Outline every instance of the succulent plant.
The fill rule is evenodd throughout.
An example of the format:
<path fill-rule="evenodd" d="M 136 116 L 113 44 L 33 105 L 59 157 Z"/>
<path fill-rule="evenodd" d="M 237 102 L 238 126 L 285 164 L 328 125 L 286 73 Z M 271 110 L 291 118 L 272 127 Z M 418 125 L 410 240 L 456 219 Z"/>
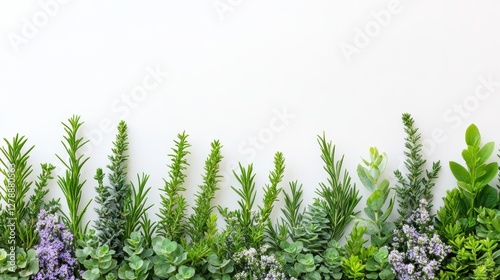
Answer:
<path fill-rule="evenodd" d="M 90 229 L 85 236 L 85 239 L 77 241 L 79 248 L 74 252 L 79 263 L 83 265 L 86 269 L 82 275 L 82 278 L 88 280 L 105 280 L 108 274 L 117 275 L 115 269 L 117 266 L 117 260 L 113 258 L 115 251 L 111 249 L 106 245 L 99 246 L 98 239 L 95 234 L 95 230 Z"/>
<path fill-rule="evenodd" d="M 0 248 L 0 280 L 27 280 L 36 274 L 39 270 L 39 266 L 38 259 L 36 255 L 36 251 L 34 249 L 30 249 L 27 251 L 20 247 L 15 250 L 15 256 L 8 254 L 6 250 Z"/>
<path fill-rule="evenodd" d="M 145 280 L 149 277 L 153 264 L 150 259 L 153 254 L 153 250 L 149 248 L 146 248 L 145 243 L 144 237 L 140 233 L 136 232 L 132 232 L 130 236 L 126 241 L 126 243 L 123 249 L 126 255 L 123 262 L 120 266 L 118 272 L 118 277 L 121 279 L 135 280 L 133 279 L 141 280 Z"/>

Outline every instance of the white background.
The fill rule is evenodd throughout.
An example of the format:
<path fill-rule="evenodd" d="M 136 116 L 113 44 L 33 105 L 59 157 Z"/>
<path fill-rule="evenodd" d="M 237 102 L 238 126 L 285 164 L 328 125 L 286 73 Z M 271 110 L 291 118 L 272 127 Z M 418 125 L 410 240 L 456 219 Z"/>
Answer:
<path fill-rule="evenodd" d="M 405 112 L 411 113 L 420 129 L 428 162 L 441 160 L 443 167 L 435 191 L 435 206 L 440 206 L 446 190 L 456 186 L 448 167 L 449 160 L 461 161 L 460 153 L 464 146 L 463 133 L 470 122 L 478 125 L 485 141 L 500 141 L 497 112 L 500 105 L 500 42 L 498 30 L 500 23 L 500 1 L 305 1 L 287 0 L 265 1 L 225 0 L 188 1 L 28 1 L 0 0 L 0 136 L 11 139 L 16 133 L 27 136 L 31 145 L 36 145 L 30 159 L 36 176 L 40 171 L 39 164 L 47 161 L 58 166 L 57 176 L 63 172 L 55 154 L 63 155 L 61 123 L 76 113 L 85 121 L 81 135 L 92 141 L 86 147 L 90 159 L 84 168 L 85 186 L 82 204 L 95 196 L 94 169 L 106 166 L 117 122 L 123 118 L 129 125 L 130 154 L 129 177 L 135 180 L 135 173 L 151 174 L 149 203 L 155 203 L 152 213 L 159 208 L 159 189 L 167 176 L 170 150 L 177 133 L 187 131 L 191 144 L 186 195 L 191 203 L 200 180 L 211 140 L 218 139 L 224 144 L 222 170 L 225 177 L 215 203 L 236 208 L 236 197 L 230 186 L 237 186 L 235 178 L 228 176 L 235 162 L 254 163 L 258 189 L 265 185 L 275 151 L 282 151 L 286 158 L 285 178 L 281 186 L 287 188 L 289 181 L 297 180 L 304 185 L 306 203 L 311 201 L 318 183 L 326 180 L 316 137 L 324 132 L 337 147 L 338 156 L 345 153 L 345 166 L 357 183 L 356 167 L 362 157 L 367 157 L 369 147 L 376 146 L 389 155 L 389 163 L 385 176 L 393 181 L 393 170 L 403 167 L 404 136 L 401 115 Z M 60 197 L 61 193 L 54 179 L 51 183 L 51 197 Z M 95 218 L 93 202 L 86 219 Z M 357 209 L 364 207 L 365 195 Z M 359 182 L 360 193 L 367 194 Z M 149 90 L 142 87 L 146 79 Z"/>

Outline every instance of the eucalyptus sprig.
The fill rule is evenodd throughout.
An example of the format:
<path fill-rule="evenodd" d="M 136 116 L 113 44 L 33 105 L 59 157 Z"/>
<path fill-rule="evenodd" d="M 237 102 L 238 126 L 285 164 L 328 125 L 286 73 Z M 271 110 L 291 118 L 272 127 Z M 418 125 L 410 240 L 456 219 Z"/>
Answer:
<path fill-rule="evenodd" d="M 440 161 L 433 162 L 431 170 L 424 170 L 424 165 L 427 161 L 423 159 L 422 150 L 422 144 L 420 144 L 421 135 L 414 126 L 414 121 L 410 114 L 404 112 L 402 119 L 406 135 L 405 142 L 405 146 L 407 150 L 404 154 L 406 158 L 405 165 L 408 173 L 404 175 L 399 169 L 394 172 L 399 184 L 396 186 L 396 190 L 398 198 L 399 207 L 398 211 L 400 215 L 398 223 L 405 221 L 419 206 L 420 200 L 423 198 L 428 201 L 427 210 L 430 212 L 432 208 L 432 201 L 433 197 L 432 190 L 435 184 L 434 180 L 438 177 L 438 173 L 441 168 Z"/>
<path fill-rule="evenodd" d="M 371 244 L 377 247 L 380 247 L 386 244 L 390 241 L 395 224 L 392 222 L 387 221 L 393 209 L 395 200 L 395 194 L 391 196 L 387 208 L 383 209 L 390 194 L 389 181 L 385 179 L 379 182 L 381 176 L 387 164 L 387 155 L 384 153 L 380 154 L 377 148 L 370 148 L 370 160 L 363 159 L 364 165 L 359 164 L 357 168 L 358 175 L 362 183 L 372 194 L 368 197 L 364 211 L 369 219 L 359 218 L 367 228 L 366 232 L 371 235 Z"/>

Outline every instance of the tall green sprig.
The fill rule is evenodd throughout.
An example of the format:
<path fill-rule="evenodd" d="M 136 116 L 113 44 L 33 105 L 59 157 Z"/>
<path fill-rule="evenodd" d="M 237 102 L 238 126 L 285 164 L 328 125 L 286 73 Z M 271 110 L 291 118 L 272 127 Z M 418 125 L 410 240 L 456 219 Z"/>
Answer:
<path fill-rule="evenodd" d="M 137 186 L 130 182 L 130 196 L 127 196 L 124 203 L 125 223 L 124 235 L 125 239 L 131 238 L 133 232 L 137 231 L 141 228 L 145 231 L 155 226 L 148 221 L 147 212 L 153 205 L 146 205 L 147 201 L 147 196 L 151 188 L 146 186 L 149 179 L 149 175 L 143 174 L 137 174 Z M 149 224 L 146 228 L 144 223 Z"/>
<path fill-rule="evenodd" d="M 28 163 L 30 153 L 34 147 L 25 148 L 27 137 L 16 135 L 11 141 L 4 139 L 6 145 L 0 149 L 3 155 L 0 159 L 2 165 L 0 171 L 4 176 L 4 186 L 0 185 L 0 199 L 7 203 L 7 209 L 1 211 L 2 215 L 6 215 L 14 221 L 16 233 L 15 237 L 16 245 L 26 250 L 32 248 L 39 238 L 35 226 L 38 220 L 37 216 L 41 208 L 45 206 L 44 199 L 48 192 L 47 188 L 49 179 L 53 179 L 51 174 L 55 167 L 50 164 L 41 164 L 41 172 L 37 177 L 32 195 L 27 199 L 27 195 L 34 182 L 28 179 L 33 170 L 31 165 Z M 5 234 L 0 235 L 0 247 L 6 247 L 9 238 L 8 221 L 5 220 L 6 223 L 0 223 L 0 231 Z M 57 201 L 51 201 L 51 203 L 57 203 Z"/>
<path fill-rule="evenodd" d="M 222 159 L 221 150 L 222 146 L 218 140 L 211 142 L 211 151 L 205 162 L 205 173 L 203 176 L 203 184 L 199 185 L 199 189 L 195 196 L 195 206 L 193 207 L 194 213 L 190 215 L 186 224 L 186 233 L 191 242 L 184 245 L 188 255 L 188 259 L 191 265 L 197 268 L 202 268 L 208 256 L 215 246 L 215 240 L 212 236 L 216 234 L 217 215 L 213 212 L 214 207 L 211 203 L 215 197 L 216 190 L 219 190 L 218 183 L 220 182 L 219 167 Z"/>
<path fill-rule="evenodd" d="M 443 206 L 437 213 L 437 219 L 436 223 L 437 227 L 446 238 L 453 240 L 458 234 L 463 233 L 470 234 L 476 227 L 478 215 L 483 207 L 488 209 L 497 208 L 499 202 L 498 191 L 490 185 L 491 181 L 495 178 L 498 171 L 498 163 L 494 162 L 487 162 L 493 153 L 495 144 L 491 141 L 481 146 L 481 135 L 476 125 L 472 124 L 467 129 L 465 135 L 465 139 L 467 147 L 462 151 L 462 156 L 465 162 L 465 166 L 453 161 L 449 163 L 450 169 L 457 181 L 457 188 L 447 191 Z"/>
<path fill-rule="evenodd" d="M 288 240 L 296 240 L 296 230 L 303 221 L 303 213 L 301 206 L 303 201 L 302 196 L 303 192 L 302 185 L 298 185 L 297 181 L 289 182 L 289 191 L 283 191 L 285 206 L 281 210 L 283 217 L 274 225 L 269 222 L 267 229 L 267 234 L 269 238 L 269 242 L 277 249 L 281 243 Z"/>
<path fill-rule="evenodd" d="M 68 227 L 70 231 L 77 240 L 83 238 L 88 226 L 88 222 L 83 228 L 82 223 L 83 217 L 92 200 L 91 200 L 80 210 L 83 188 L 86 181 L 81 179 L 82 169 L 89 158 L 80 153 L 80 149 L 89 141 L 84 141 L 83 137 L 78 137 L 78 131 L 83 124 L 80 120 L 80 116 L 75 115 L 68 119 L 68 123 L 62 123 L 66 134 L 61 142 L 67 154 L 67 160 L 56 154 L 56 156 L 66 168 L 64 176 L 58 176 L 57 182 L 64 195 L 68 207 L 69 213 L 61 212 L 63 220 Z"/>
<path fill-rule="evenodd" d="M 268 184 L 264 187 L 263 206 L 259 206 L 260 218 L 258 222 L 259 226 L 263 228 L 265 226 L 270 223 L 270 219 L 269 219 L 274 207 L 274 203 L 278 200 L 278 196 L 283 189 L 277 186 L 282 180 L 284 175 L 285 165 L 285 158 L 281 152 L 277 152 L 274 157 L 274 165 L 275 169 L 269 173 L 269 178 L 270 184 Z"/>
<path fill-rule="evenodd" d="M 328 173 L 327 184 L 321 182 L 319 188 L 315 191 L 320 197 L 317 205 L 324 205 L 326 211 L 329 219 L 332 239 L 339 241 L 342 236 L 345 228 L 351 221 L 353 216 L 357 215 L 360 212 L 354 212 L 355 207 L 359 202 L 361 198 L 355 184 L 351 182 L 351 178 L 347 170 L 342 168 L 344 157 L 343 155 L 340 160 L 335 160 L 335 147 L 331 142 L 327 142 L 324 133 L 323 136 L 318 136 L 318 140 L 321 150 L 321 158 L 324 163 L 324 170 Z"/>
<path fill-rule="evenodd" d="M 253 165 L 249 164 L 246 168 L 239 164 L 239 174 L 234 171 L 233 172 L 241 188 L 231 187 L 237 194 L 240 198 L 238 201 L 239 209 L 230 211 L 226 208 L 218 207 L 219 211 L 224 218 L 227 224 L 225 231 L 227 238 L 226 243 L 231 254 L 250 247 L 257 248 L 262 246 L 265 238 L 266 228 L 270 222 L 270 216 L 278 195 L 282 191 L 277 185 L 282 181 L 285 164 L 283 156 L 281 152 L 277 152 L 274 157 L 274 167 L 269 176 L 270 184 L 264 187 L 264 194 L 262 202 L 262 206 L 258 206 L 258 212 L 254 208 L 257 192 L 255 184 L 255 174 L 253 170 Z"/>
<path fill-rule="evenodd" d="M 449 161 L 450 169 L 457 180 L 457 185 L 464 200 L 468 208 L 467 216 L 476 217 L 477 215 L 476 209 L 480 206 L 491 208 L 495 207 L 498 202 L 498 194 L 496 190 L 488 184 L 496 177 L 498 170 L 498 163 L 494 162 L 486 163 L 493 153 L 495 145 L 494 142 L 489 142 L 481 146 L 481 135 L 476 125 L 472 124 L 467 128 L 465 137 L 467 148 L 462 151 L 462 156 L 466 164 L 465 167 L 453 161 Z"/>
<path fill-rule="evenodd" d="M 238 201 L 239 209 L 235 211 L 236 217 L 241 227 L 242 232 L 242 236 L 249 242 L 253 241 L 251 237 L 251 230 L 250 226 L 252 226 L 255 218 L 252 212 L 255 202 L 257 192 L 255 186 L 255 177 L 256 175 L 253 171 L 253 164 L 249 164 L 246 168 L 239 163 L 240 176 L 234 170 L 233 172 L 241 187 L 238 189 L 232 186 L 231 187 L 237 194 L 240 198 Z M 225 211 L 221 214 L 226 217 Z M 255 244 L 251 243 L 250 246 L 252 246 Z"/>
<path fill-rule="evenodd" d="M 96 200 L 100 207 L 95 209 L 99 219 L 95 222 L 95 226 L 100 243 L 108 245 L 110 249 L 115 251 L 115 256 L 122 256 L 122 250 L 125 239 L 125 225 L 126 221 L 125 214 L 125 201 L 130 195 L 130 185 L 127 179 L 127 165 L 128 155 L 124 154 L 128 151 L 128 140 L 127 127 L 126 123 L 122 119 L 119 123 L 117 128 L 118 132 L 113 143 L 112 154 L 108 156 L 110 163 L 106 167 L 111 171 L 108 175 L 110 186 L 105 186 L 103 182 L 104 176 L 102 169 L 97 170 L 95 178 L 98 182 L 96 189 L 98 196 Z"/>
<path fill-rule="evenodd" d="M 35 182 L 35 187 L 33 195 L 29 199 L 27 215 L 24 219 L 26 223 L 26 230 L 24 235 L 25 239 L 24 242 L 25 246 L 24 249 L 27 250 L 32 247 L 37 243 L 38 239 L 38 232 L 35 230 L 38 219 L 39 212 L 44 208 L 48 209 L 52 206 L 59 207 L 59 200 L 52 199 L 49 203 L 45 203 L 44 199 L 49 192 L 49 190 L 47 189 L 49 181 L 53 179 L 52 172 L 56 167 L 51 164 L 45 163 L 41 165 L 41 172 L 38 176 Z"/>
<path fill-rule="evenodd" d="M 419 207 L 419 202 L 423 197 L 428 201 L 427 210 L 431 213 L 433 196 L 432 189 L 435 184 L 434 180 L 438 177 L 438 173 L 441 167 L 440 162 L 433 162 L 431 169 L 424 172 L 424 165 L 427 161 L 423 159 L 422 150 L 422 144 L 419 143 L 421 135 L 414 126 L 414 121 L 410 114 L 404 112 L 402 119 L 406 135 L 405 140 L 405 147 L 407 150 L 403 153 L 406 157 L 405 166 L 408 172 L 405 176 L 400 170 L 396 170 L 394 173 L 398 181 L 396 188 L 399 206 L 398 212 L 400 215 L 399 222 L 406 220 L 411 214 L 415 210 Z"/>
<path fill-rule="evenodd" d="M 395 224 L 387 220 L 393 209 L 395 202 L 395 194 L 392 195 L 386 208 L 384 210 L 384 207 L 390 194 L 389 181 L 386 179 L 379 181 L 380 177 L 384 171 L 387 163 L 387 155 L 384 153 L 380 154 L 377 148 L 373 147 L 370 150 L 370 160 L 363 159 L 363 165 L 359 164 L 357 168 L 358 177 L 359 177 L 362 183 L 371 193 L 366 202 L 367 207 L 363 209 L 369 219 L 359 218 L 366 227 L 366 231 L 371 237 L 371 242 L 373 246 L 380 247 L 387 244 L 390 240 Z"/>
<path fill-rule="evenodd" d="M 172 149 L 173 153 L 168 155 L 171 159 L 171 164 L 167 166 L 170 168 L 168 181 L 164 179 L 165 184 L 161 196 L 161 207 L 159 216 L 159 232 L 173 241 L 180 242 L 183 234 L 185 225 L 184 222 L 185 212 L 187 208 L 187 202 L 185 198 L 181 193 L 187 189 L 184 186 L 186 176 L 185 171 L 188 165 L 186 157 L 189 153 L 188 149 L 191 145 L 187 141 L 188 134 L 183 133 L 177 135 L 177 140 L 174 141 L 175 145 Z"/>
<path fill-rule="evenodd" d="M 203 176 L 203 184 L 199 186 L 199 190 L 195 196 L 195 206 L 193 207 L 194 213 L 189 218 L 189 222 L 187 226 L 187 232 L 193 243 L 199 242 L 203 239 L 208 228 L 208 224 L 214 208 L 211 203 L 215 197 L 216 191 L 220 189 L 217 185 L 220 181 L 221 175 L 219 175 L 219 167 L 222 159 L 221 150 L 222 146 L 218 140 L 216 140 L 211 143 L 211 151 L 205 162 L 205 173 Z"/>
<path fill-rule="evenodd" d="M 25 198 L 32 184 L 28 177 L 33 171 L 32 166 L 28 164 L 29 153 L 33 150 L 34 146 L 25 149 L 27 138 L 23 136 L 16 135 L 11 142 L 4 138 L 5 146 L 0 149 L 5 159 L 0 158 L 2 165 L 1 172 L 5 178 L 2 186 L 0 186 L 1 191 L 0 196 L 7 204 L 6 211 L 10 219 L 15 221 L 15 229 L 18 233 L 15 239 L 17 245 L 21 246 L 25 245 L 26 229 L 22 222 L 28 212 L 27 204 Z M 7 239 L 2 241 L 6 243 Z"/>
<path fill-rule="evenodd" d="M 270 216 L 279 193 L 283 190 L 277 185 L 282 181 L 285 167 L 285 160 L 281 152 L 276 152 L 274 158 L 274 169 L 270 171 L 269 178 L 270 183 L 264 187 L 264 194 L 262 200 L 262 206 L 258 206 L 259 211 L 253 211 L 253 208 L 257 192 L 255 188 L 255 173 L 253 173 L 253 166 L 250 164 L 246 170 L 240 166 L 241 176 L 235 175 L 241 186 L 241 189 L 233 188 L 240 198 L 238 202 L 240 206 L 241 216 L 239 219 L 242 226 L 249 229 L 247 239 L 254 248 L 260 247 L 264 241 L 265 235 L 265 229 L 270 221 Z"/>

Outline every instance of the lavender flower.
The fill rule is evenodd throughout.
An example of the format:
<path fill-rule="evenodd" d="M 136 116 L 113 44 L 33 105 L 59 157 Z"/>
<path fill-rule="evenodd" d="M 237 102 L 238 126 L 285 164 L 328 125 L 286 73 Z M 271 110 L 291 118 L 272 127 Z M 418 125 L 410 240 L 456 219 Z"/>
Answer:
<path fill-rule="evenodd" d="M 422 198 L 418 209 L 407 219 L 405 224 L 399 229 L 394 229 L 394 235 L 392 245 L 392 249 L 388 257 L 389 262 L 397 279 L 407 280 L 434 279 L 441 266 L 441 263 L 451 251 L 451 247 L 443 243 L 433 226 L 431 216 L 427 210 L 428 202 Z"/>
<path fill-rule="evenodd" d="M 73 247 L 73 235 L 60 220 L 58 215 L 54 214 L 53 207 L 46 212 L 43 208 L 39 213 L 36 228 L 39 234 L 39 243 L 34 247 L 36 251 L 39 262 L 39 271 L 34 277 L 35 280 L 75 280 L 75 273 L 77 266 L 77 261 L 73 254 L 72 245 Z"/>
<path fill-rule="evenodd" d="M 267 254 L 270 245 L 263 245 L 258 252 L 254 247 L 237 253 L 233 257 L 233 259 L 237 265 L 241 266 L 241 272 L 237 273 L 234 279 L 239 280 L 253 279 L 278 280 L 286 279 L 286 276 L 283 270 L 283 265 L 273 253 Z"/>

